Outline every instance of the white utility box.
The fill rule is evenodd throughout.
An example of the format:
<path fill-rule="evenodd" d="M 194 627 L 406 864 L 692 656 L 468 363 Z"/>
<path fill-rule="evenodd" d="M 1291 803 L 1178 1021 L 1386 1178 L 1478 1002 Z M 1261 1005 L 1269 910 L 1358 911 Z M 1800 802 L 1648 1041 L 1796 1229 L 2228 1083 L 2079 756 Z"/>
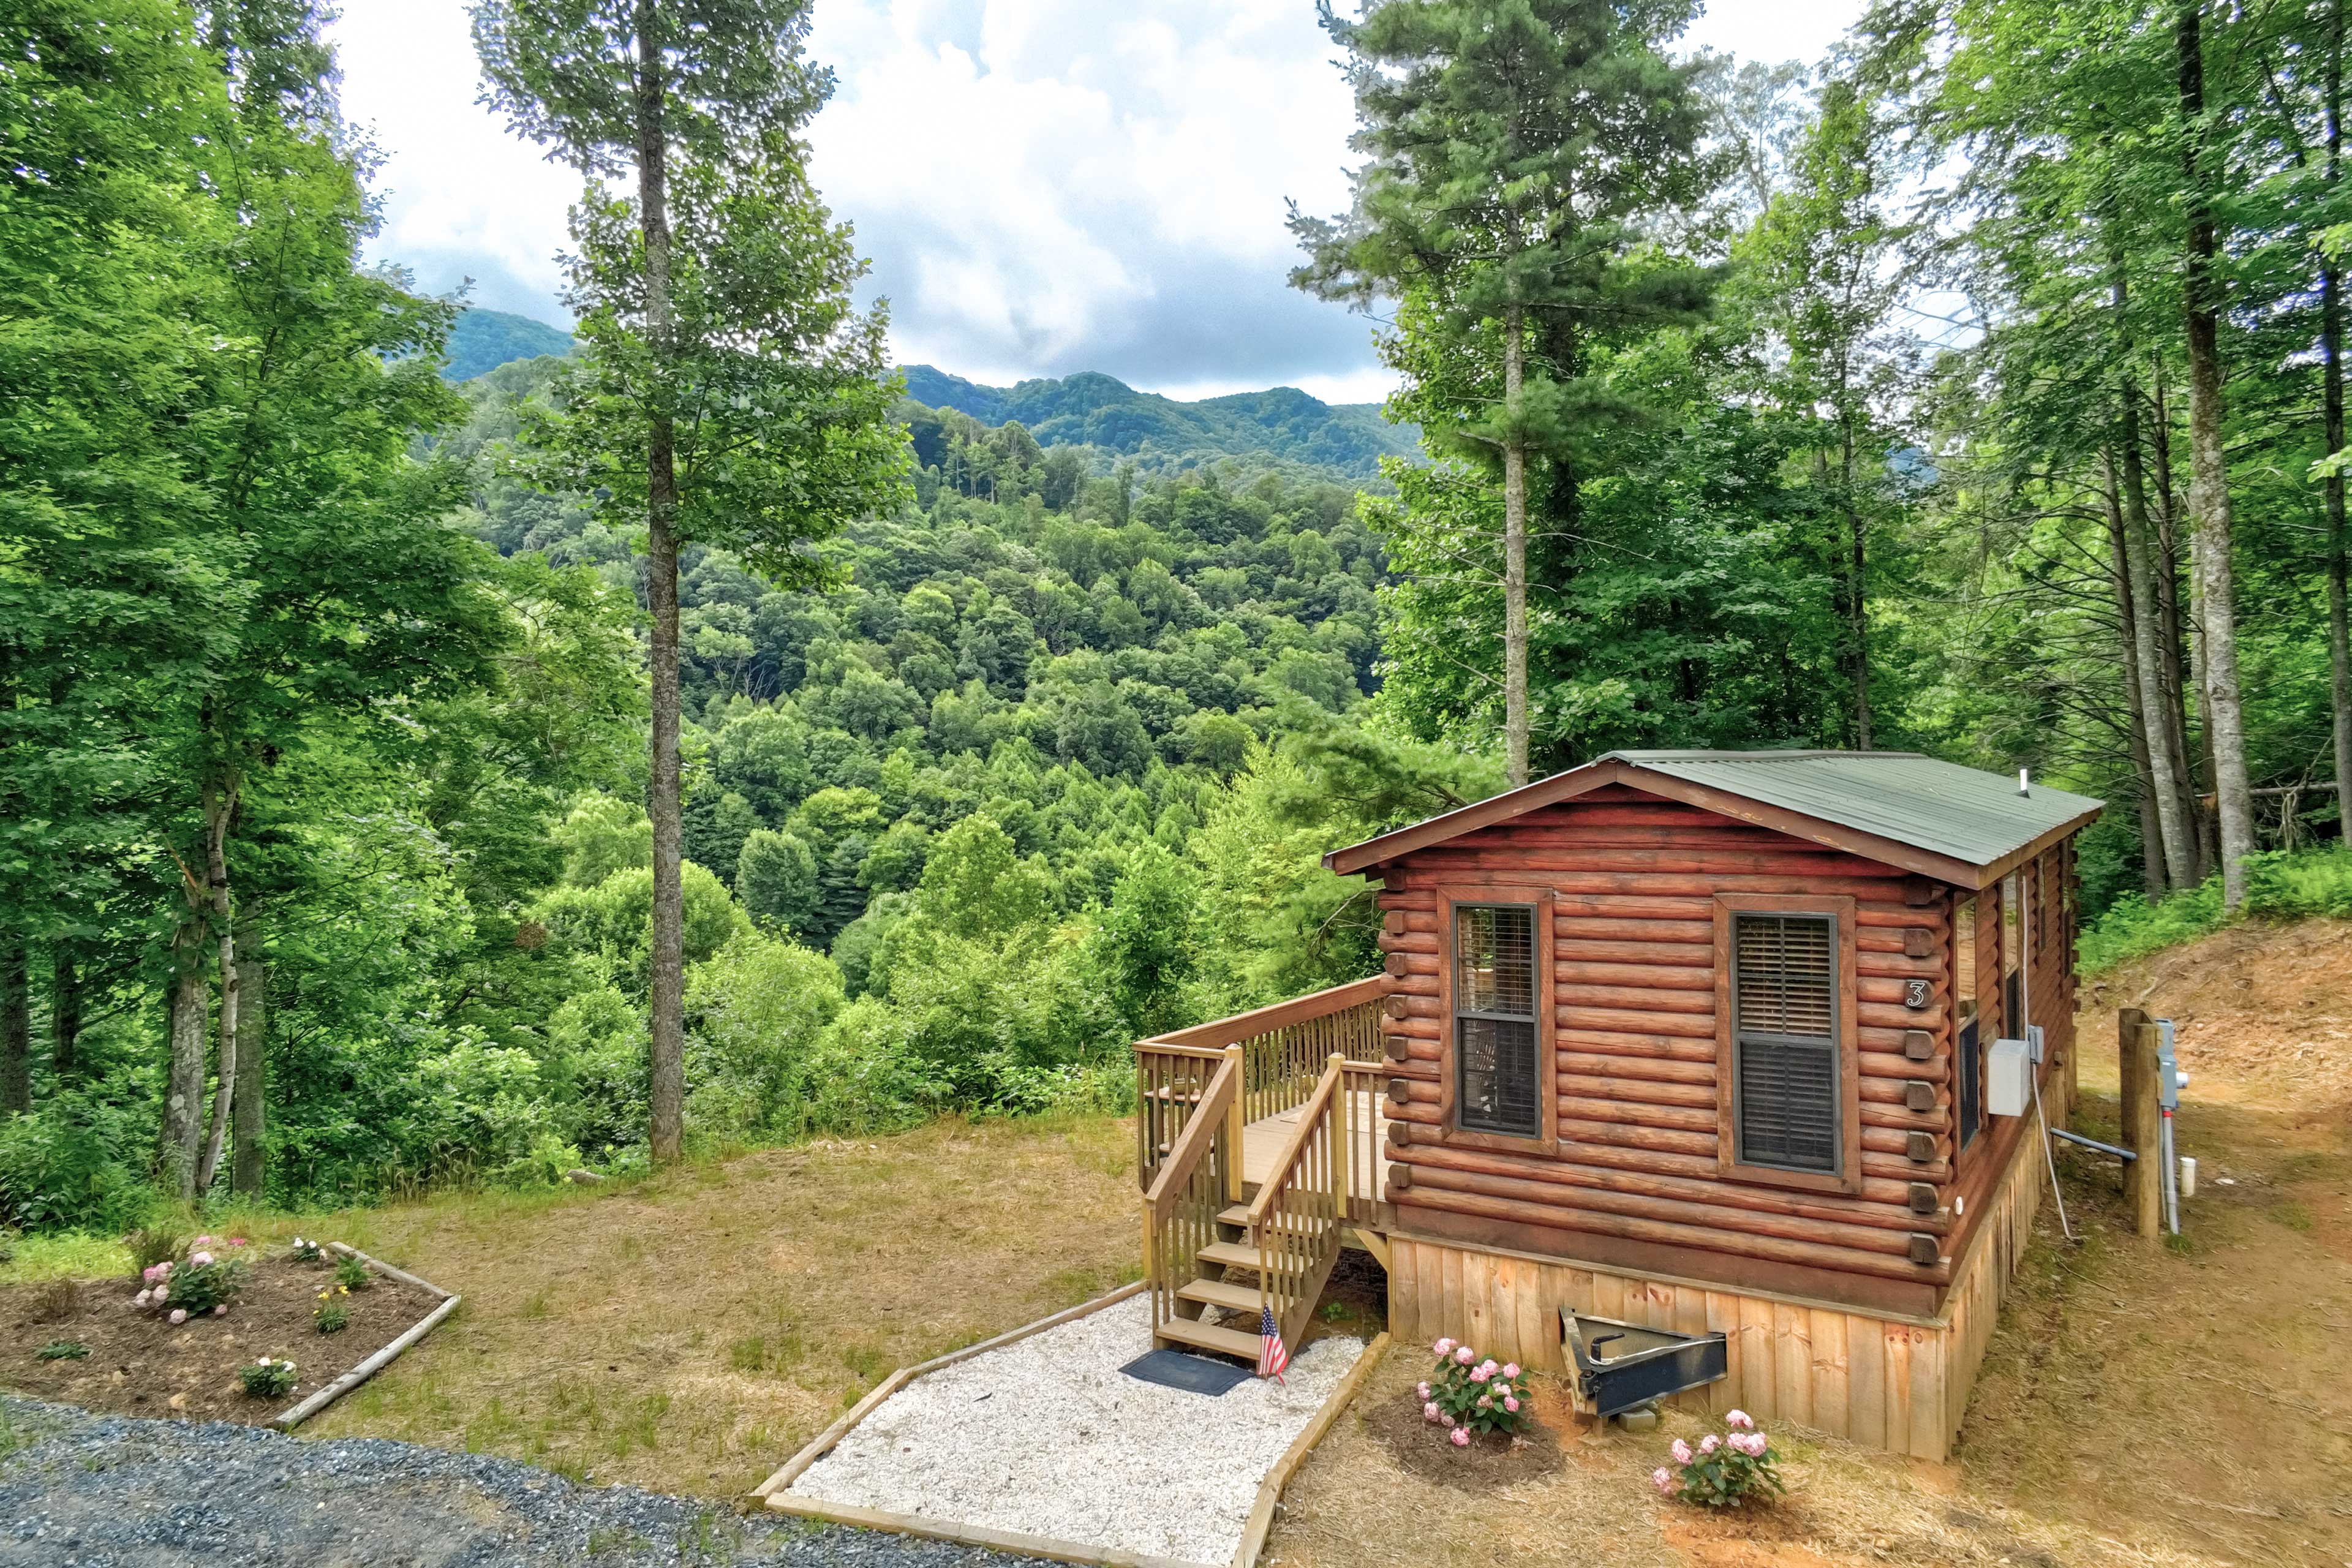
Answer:
<path fill-rule="evenodd" d="M 2032 1052 L 2026 1039 L 1996 1039 L 1988 1053 L 1986 1082 L 1987 1107 L 1991 1114 L 1999 1116 L 2025 1116 L 2032 1104 Z"/>

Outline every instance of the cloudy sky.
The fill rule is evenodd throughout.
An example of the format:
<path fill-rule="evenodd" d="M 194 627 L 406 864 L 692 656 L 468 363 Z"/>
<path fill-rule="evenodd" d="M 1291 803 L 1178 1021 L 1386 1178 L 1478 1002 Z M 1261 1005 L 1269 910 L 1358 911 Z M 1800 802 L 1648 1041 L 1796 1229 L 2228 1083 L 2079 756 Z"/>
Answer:
<path fill-rule="evenodd" d="M 837 94 L 812 128 L 819 184 L 874 263 L 867 289 L 891 300 L 895 353 L 993 384 L 1093 368 L 1178 397 L 1290 384 L 1333 401 L 1370 400 L 1386 392 L 1365 319 L 1290 290 L 1283 279 L 1296 255 L 1283 221 L 1286 196 L 1327 214 L 1343 206 L 1351 106 L 1308 0 L 819 0 L 812 52 L 838 72 Z M 346 0 L 337 26 L 347 112 L 380 142 L 385 222 L 373 254 L 413 268 L 424 288 L 446 291 L 472 278 L 471 301 L 564 324 L 556 262 L 578 176 L 544 160 L 481 107 L 463 0 Z M 1861 8 L 1860 0 L 1717 0 L 1688 41 L 1756 58 L 1817 58 Z"/>

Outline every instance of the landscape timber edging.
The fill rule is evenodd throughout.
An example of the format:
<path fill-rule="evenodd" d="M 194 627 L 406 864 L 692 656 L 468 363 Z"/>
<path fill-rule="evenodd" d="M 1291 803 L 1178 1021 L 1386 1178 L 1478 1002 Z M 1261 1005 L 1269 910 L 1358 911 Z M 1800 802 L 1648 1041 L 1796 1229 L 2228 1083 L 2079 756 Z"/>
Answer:
<path fill-rule="evenodd" d="M 458 1306 L 462 1298 L 338 1241 L 326 1244 L 330 1251 L 353 1259 L 390 1279 L 419 1288 L 441 1299 L 425 1317 L 324 1387 L 271 1419 L 268 1426 L 280 1432 L 289 1432 L 355 1389 L 431 1331 Z"/>
<path fill-rule="evenodd" d="M 1270 1529 L 1275 1505 L 1293 1472 L 1344 1409 L 1387 1348 L 1389 1335 L 1378 1334 L 1263 1479 L 1232 1563 L 1211 1564 L 1125 1552 L 1115 1548 L 995 1530 L 959 1522 L 787 1496 L 787 1488 L 900 1387 L 924 1374 L 1093 1313 L 1145 1290 L 1149 1281 L 1137 1281 L 1101 1297 L 996 1337 L 893 1373 L 750 1494 L 772 1510 L 814 1521 L 938 1540 L 1100 1568 L 1250 1568 Z"/>

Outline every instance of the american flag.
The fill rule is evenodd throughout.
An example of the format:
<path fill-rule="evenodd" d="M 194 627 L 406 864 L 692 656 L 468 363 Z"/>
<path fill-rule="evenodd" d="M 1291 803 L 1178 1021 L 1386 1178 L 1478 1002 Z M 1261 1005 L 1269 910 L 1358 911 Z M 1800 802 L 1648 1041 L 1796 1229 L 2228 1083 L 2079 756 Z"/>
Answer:
<path fill-rule="evenodd" d="M 1270 1304 L 1262 1305 L 1260 1337 L 1261 1348 L 1255 1373 L 1262 1378 L 1270 1376 L 1287 1384 L 1282 1375 L 1288 1363 L 1289 1357 Z"/>

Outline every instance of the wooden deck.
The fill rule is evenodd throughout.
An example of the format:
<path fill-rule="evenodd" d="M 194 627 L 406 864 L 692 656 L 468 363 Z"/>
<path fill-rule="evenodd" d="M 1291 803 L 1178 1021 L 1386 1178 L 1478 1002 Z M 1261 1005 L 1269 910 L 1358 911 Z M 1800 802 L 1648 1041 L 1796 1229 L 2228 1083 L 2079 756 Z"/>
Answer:
<path fill-rule="evenodd" d="M 1349 1160 L 1350 1193 L 1355 1198 L 1379 1202 L 1382 1151 L 1387 1134 L 1387 1120 L 1384 1114 L 1385 1096 L 1360 1089 L 1353 1094 L 1355 1113 L 1349 1125 L 1366 1130 L 1356 1134 Z M 1302 1107 L 1295 1107 L 1244 1124 L 1243 1134 L 1243 1173 L 1244 1192 L 1254 1197 L 1294 1133 Z"/>

